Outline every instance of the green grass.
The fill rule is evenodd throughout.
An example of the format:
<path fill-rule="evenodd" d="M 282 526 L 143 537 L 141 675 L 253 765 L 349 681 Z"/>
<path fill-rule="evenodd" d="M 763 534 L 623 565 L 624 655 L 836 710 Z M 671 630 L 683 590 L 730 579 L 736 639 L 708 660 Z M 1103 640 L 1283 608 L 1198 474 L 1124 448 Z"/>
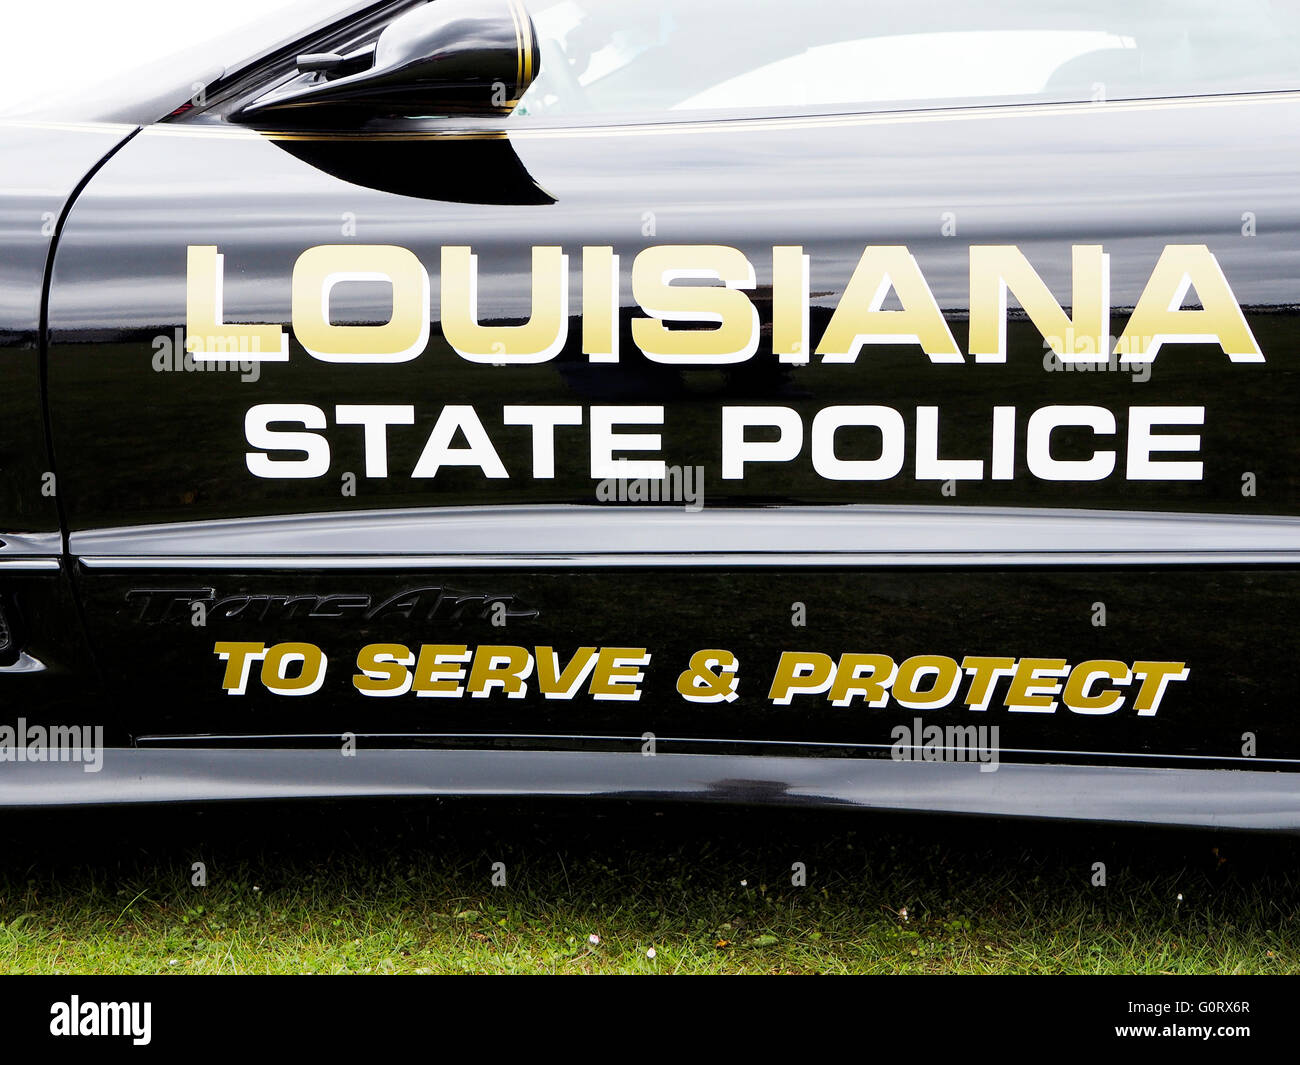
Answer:
<path fill-rule="evenodd" d="M 15 973 L 831 972 L 988 973 L 1300 972 L 1300 840 L 1264 836 L 873 815 L 843 812 L 560 802 L 365 802 L 100 811 L 0 813 L 0 971 Z M 206 863 L 208 886 L 191 887 L 191 864 Z M 807 887 L 790 884 L 794 862 L 807 865 Z M 1107 886 L 1091 886 L 1094 862 L 1106 863 Z M 493 862 L 505 862 L 506 887 L 491 885 Z"/>

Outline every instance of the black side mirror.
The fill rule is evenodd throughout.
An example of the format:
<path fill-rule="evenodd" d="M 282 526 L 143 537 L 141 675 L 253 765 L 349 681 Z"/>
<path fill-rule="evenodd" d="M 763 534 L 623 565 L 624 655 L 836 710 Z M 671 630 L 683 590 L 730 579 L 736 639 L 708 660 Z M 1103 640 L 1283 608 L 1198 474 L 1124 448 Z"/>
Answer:
<path fill-rule="evenodd" d="M 434 0 L 394 19 L 371 46 L 348 55 L 317 53 L 298 56 L 298 75 L 251 102 L 230 117 L 236 121 L 257 124 L 267 121 L 315 124 L 388 117 L 405 118 L 455 114 L 502 115 L 510 113 L 540 70 L 540 52 L 532 20 L 519 0 Z"/>

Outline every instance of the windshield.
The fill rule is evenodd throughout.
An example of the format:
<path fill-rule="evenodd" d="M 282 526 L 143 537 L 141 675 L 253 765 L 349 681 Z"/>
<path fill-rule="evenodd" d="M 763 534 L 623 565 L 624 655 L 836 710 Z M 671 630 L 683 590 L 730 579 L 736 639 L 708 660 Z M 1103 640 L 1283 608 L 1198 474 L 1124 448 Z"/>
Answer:
<path fill-rule="evenodd" d="M 112 121 L 142 124 L 161 119 L 230 70 L 350 12 L 374 6 L 376 0 L 225 0 L 215 5 L 179 4 L 172 0 L 125 0 L 119 4 L 97 0 L 42 0 L 28 4 L 7 3 L 0 22 L 7 43 L 0 69 L 0 119 L 25 118 L 70 121 Z"/>

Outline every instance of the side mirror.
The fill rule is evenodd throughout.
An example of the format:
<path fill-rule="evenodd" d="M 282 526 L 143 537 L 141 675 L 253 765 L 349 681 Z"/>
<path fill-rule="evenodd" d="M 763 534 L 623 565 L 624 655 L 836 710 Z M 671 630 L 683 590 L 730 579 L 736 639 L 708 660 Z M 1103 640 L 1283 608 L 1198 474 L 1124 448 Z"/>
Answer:
<path fill-rule="evenodd" d="M 268 120 L 314 125 L 381 118 L 408 118 L 452 114 L 504 115 L 511 112 L 540 69 L 540 52 L 532 20 L 519 0 L 433 0 L 389 22 L 373 45 L 350 54 L 314 53 L 297 57 L 298 75 L 248 104 L 231 116 L 234 121 L 255 124 Z"/>

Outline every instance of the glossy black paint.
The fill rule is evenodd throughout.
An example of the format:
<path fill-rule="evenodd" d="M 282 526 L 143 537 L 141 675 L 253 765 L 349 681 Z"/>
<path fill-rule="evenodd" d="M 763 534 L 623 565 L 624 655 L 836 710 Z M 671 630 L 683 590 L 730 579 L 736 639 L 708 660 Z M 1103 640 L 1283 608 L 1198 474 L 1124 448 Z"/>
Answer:
<path fill-rule="evenodd" d="M 46 273 L 55 235 L 66 204 L 86 174 L 133 130 L 129 127 L 101 127 L 81 130 L 20 124 L 0 124 L 4 148 L 0 153 L 0 333 L 0 370 L 5 384 L 0 390 L 0 534 L 58 534 L 60 526 L 55 496 L 43 490 L 43 477 L 51 468 L 44 423 L 40 340 Z"/>
<path fill-rule="evenodd" d="M 363 122 L 377 115 L 398 117 L 463 112 L 486 114 L 508 113 L 532 82 L 532 73 L 540 64 L 540 54 L 530 16 L 513 0 L 444 0 L 412 9 L 387 24 L 372 47 L 299 65 L 300 74 L 240 108 L 231 118 L 255 126 L 300 123 L 316 127 Z"/>
<path fill-rule="evenodd" d="M 135 130 L 129 126 L 64 127 L 0 122 L 0 323 L 0 600 L 5 627 L 16 635 L 17 646 L 0 657 L 0 720 L 11 725 L 18 716 L 39 726 L 95 717 L 118 742 L 129 741 L 130 729 L 102 704 L 98 678 L 67 566 L 60 559 L 64 543 L 58 504 L 56 465 L 47 431 L 42 337 L 48 276 L 55 240 L 69 203 L 88 174 Z"/>
<path fill-rule="evenodd" d="M 272 141 L 279 148 L 309 166 L 349 184 L 386 193 L 448 203 L 523 205 L 539 206 L 554 203 L 554 198 L 538 185 L 520 161 L 508 139 L 502 138 L 433 142 L 422 140 L 379 140 L 369 143 L 363 152 L 356 151 L 356 145 L 344 139 L 281 139 Z M 492 181 L 484 183 L 483 174 L 492 174 Z"/>
<path fill-rule="evenodd" d="M 1053 765 L 1006 765 L 995 773 L 980 773 L 975 766 L 947 763 L 912 764 L 873 759 L 789 757 L 769 752 L 740 755 L 662 753 L 653 759 L 628 751 L 399 750 L 375 748 L 347 760 L 331 750 L 147 748 L 106 749 L 102 772 L 86 773 L 77 763 L 15 766 L 0 778 L 0 806 L 87 805 L 356 796 L 536 796 L 849 807 L 1066 820 L 1086 819 L 1148 825 L 1211 825 L 1220 829 L 1295 831 L 1299 828 L 1292 776 L 1280 773 Z"/>
<path fill-rule="evenodd" d="M 664 743 L 767 741 L 816 754 L 819 747 L 852 749 L 862 756 L 887 757 L 898 725 L 998 725 L 1002 760 L 1038 760 L 1066 751 L 1077 761 L 1270 768 L 1300 768 L 1300 732 L 1292 724 L 1293 679 L 1277 651 L 1293 640 L 1291 606 L 1300 592 L 1300 573 L 1263 567 L 1247 570 L 1219 567 L 818 570 L 771 567 L 680 569 L 529 572 L 516 570 L 267 572 L 94 571 L 82 576 L 87 613 L 123 687 L 122 702 L 143 741 L 213 733 L 240 747 L 257 737 L 298 737 L 310 744 L 335 747 L 341 734 L 387 738 L 383 745 L 516 735 L 543 747 L 570 736 L 615 737 L 634 745 L 648 732 Z M 899 661 L 913 655 L 1006 655 L 1048 658 L 1186 661 L 1191 678 L 1170 687 L 1155 717 L 1136 716 L 1131 703 L 1109 716 L 1008 711 L 1005 680 L 987 711 L 972 711 L 959 698 L 943 709 L 830 705 L 825 695 L 797 695 L 790 706 L 772 706 L 767 693 L 782 650 L 884 653 Z M 555 648 L 562 665 L 582 646 L 646 648 L 652 653 L 639 701 L 596 701 L 582 689 L 572 701 L 541 698 L 534 675 L 526 697 L 364 697 L 353 687 L 358 652 L 365 644 L 504 645 Z M 212 650 L 216 641 L 310 642 L 330 658 L 324 687 L 310 698 L 270 695 L 254 679 L 241 697 L 221 691 L 224 664 Z M 739 697 L 730 703 L 688 704 L 674 689 L 694 650 L 729 648 L 741 659 Z M 1257 734 L 1258 755 L 1242 758 L 1242 734 Z M 185 698 L 139 699 L 141 677 L 151 689 Z M 1093 626 L 1091 604 L 1107 604 L 1108 625 Z M 807 625 L 791 626 L 791 603 L 806 607 Z M 205 626 L 193 625 L 193 602 L 207 606 Z M 493 623 L 495 602 L 504 604 L 501 623 Z"/>
<path fill-rule="evenodd" d="M 0 596 L 6 616 L 19 635 L 23 655 L 16 663 L 8 658 L 0 668 L 0 725 L 12 726 L 18 716 L 34 725 L 95 724 L 104 727 L 105 742 L 127 743 L 133 734 L 130 703 L 117 703 L 101 684 L 93 650 L 83 631 L 76 589 L 65 566 L 49 570 L 26 572 L 0 569 Z"/>
<path fill-rule="evenodd" d="M 1260 517 L 1300 515 L 1300 402 L 1293 359 L 1300 332 L 1300 96 L 1285 93 L 1192 100 L 573 128 L 434 121 L 411 139 L 292 138 L 234 128 L 213 114 L 144 128 L 82 190 L 61 229 L 50 281 L 47 343 L 48 413 L 66 535 L 228 519 L 411 509 L 596 503 L 584 428 L 560 431 L 554 480 L 528 478 L 529 430 L 502 424 L 502 403 L 664 404 L 664 460 L 704 468 L 707 508 L 797 505 L 1072 508 Z M 859 568 L 762 565 L 700 571 L 687 555 L 657 566 L 456 566 L 389 557 L 383 534 L 351 544 L 352 564 L 326 571 L 310 563 L 237 568 L 84 566 L 70 552 L 60 573 L 0 584 L 23 594 L 53 667 L 16 687 L 0 673 L 6 707 L 37 705 L 62 670 L 121 741 L 148 747 L 263 748 L 258 772 L 296 777 L 283 794 L 376 792 L 328 774 L 316 788 L 288 747 L 335 747 L 344 732 L 372 748 L 453 749 L 475 755 L 447 769 L 465 790 L 503 791 L 501 748 L 591 756 L 531 782 L 535 790 L 607 794 L 620 770 L 596 754 L 634 750 L 645 732 L 689 752 L 723 747 L 732 759 L 685 784 L 647 759 L 636 768 L 638 794 L 834 802 L 1206 823 L 1233 807 L 1231 767 L 1255 769 L 1239 826 L 1296 828 L 1291 769 L 1300 764 L 1300 730 L 1292 716 L 1296 565 L 1194 564 L 1170 551 L 1163 565 L 1086 564 Z M 1267 360 L 1234 365 L 1214 346 L 1166 347 L 1145 382 L 1121 372 L 1046 372 L 1038 332 L 1013 316 L 1006 365 L 932 366 L 915 348 L 868 348 L 853 365 L 780 366 L 764 351 L 736 368 L 675 371 L 639 358 L 631 338 L 630 268 L 637 251 L 653 244 L 735 245 L 753 261 L 765 328 L 773 244 L 801 244 L 812 258 L 812 338 L 817 341 L 865 244 L 907 244 L 964 349 L 970 244 L 1017 243 L 1056 294 L 1070 291 L 1070 245 L 1103 244 L 1111 256 L 1112 328 L 1117 334 L 1165 245 L 1207 243 L 1218 258 Z M 1022 419 L 1014 480 L 960 482 L 956 498 L 908 475 L 868 485 L 817 478 L 807 457 L 730 482 L 718 478 L 720 406 L 736 402 L 790 405 L 806 416 L 831 402 L 940 407 L 944 455 L 986 458 L 992 406 L 1094 403 L 1122 412 L 1134 404 L 1204 404 L 1203 481 L 1039 483 L 1024 468 Z M 998 724 L 1003 758 L 1043 787 L 1062 761 L 1060 792 L 1036 806 L 1025 789 L 924 784 L 887 760 L 891 729 L 917 716 L 897 706 L 833 708 L 815 696 L 774 708 L 762 696 L 781 649 L 838 652 L 1180 660 L 1192 674 L 1153 717 L 973 713 L 958 705 L 927 716 L 938 724 Z M 306 247 L 351 242 L 409 247 L 428 268 L 435 292 L 431 341 L 416 361 L 379 367 L 322 364 L 291 340 L 289 362 L 262 365 L 255 381 L 233 371 L 158 370 L 156 356 L 184 330 L 186 246 L 216 244 L 224 255 L 227 319 L 289 324 L 291 268 Z M 468 364 L 449 349 L 436 321 L 439 248 L 470 243 L 479 259 L 480 318 L 508 322 L 528 317 L 529 247 L 563 246 L 576 309 L 581 246 L 611 244 L 620 257 L 624 332 L 619 365 L 591 366 L 578 349 L 579 319 L 556 360 L 527 368 Z M 649 647 L 653 658 L 639 702 L 365 699 L 350 684 L 357 649 L 376 640 L 423 643 Z M 244 411 L 261 402 L 416 404 L 416 426 L 390 431 L 389 478 L 365 478 L 359 427 L 331 427 L 332 467 L 320 480 L 257 480 L 245 467 Z M 327 686 L 308 698 L 223 694 L 217 640 L 314 641 L 330 655 Z M 41 439 L 32 273 L 45 247 L 27 234 L 21 275 L 4 266 L 4 359 L 26 400 L 10 399 L 20 440 Z M 475 405 L 512 476 L 488 481 L 476 470 L 445 470 L 433 481 L 409 476 L 437 411 L 451 403 Z M 473 608 L 426 617 L 284 617 L 255 605 L 282 597 L 388 597 L 413 587 L 452 590 Z M 683 702 L 672 685 L 694 649 L 731 647 L 745 666 L 736 702 L 706 706 Z M 799 771 L 759 752 L 861 759 L 889 767 L 889 786 L 799 788 Z M 139 593 L 164 588 L 251 600 L 234 617 L 148 616 Z M 277 794 L 273 783 L 226 787 L 250 762 L 215 750 L 192 797 Z M 335 311 L 353 323 L 383 320 L 384 292 L 340 289 Z M 24 487 L 9 510 L 20 529 L 58 531 L 57 515 Z M 1172 794 L 1212 781 L 1213 798 L 1173 803 L 1155 769 L 1206 769 L 1177 779 Z M 163 782 L 131 798 L 184 798 L 163 750 L 150 765 Z M 75 592 L 106 681 L 97 688 L 71 607 Z M 505 599 L 526 606 L 498 627 L 471 604 Z M 93 133 L 43 134 L 91 157 L 106 152 Z M 1117 780 L 1132 817 L 1092 793 Z M 22 229 L 20 207 L 0 203 L 6 241 Z M 395 790 L 427 790 L 411 761 Z M 23 446 L 22 485 L 42 463 Z M 792 603 L 806 606 L 807 626 L 791 626 Z M 1091 623 L 1094 603 L 1106 603 L 1107 626 Z M 66 685 L 49 713 L 70 713 Z M 1258 494 L 1242 495 L 1243 473 L 1255 475 Z M 1244 734 L 1257 737 L 1258 755 L 1243 756 Z M 970 551 L 997 553 L 997 540 L 982 539 Z M 44 606 L 22 589 L 45 586 Z M 356 496 L 339 489 L 356 472 Z"/>
<path fill-rule="evenodd" d="M 788 466 L 759 467 L 741 483 L 718 479 L 718 411 L 723 402 L 786 403 L 806 413 L 833 402 L 940 406 L 945 456 L 986 456 L 994 404 L 1097 403 L 1117 410 L 1121 443 L 1129 405 L 1196 402 L 1206 405 L 1203 482 L 1126 482 L 1121 475 L 1065 487 L 1028 479 L 1021 458 L 1013 481 L 962 482 L 955 505 L 1053 505 L 1195 512 L 1300 514 L 1300 441 L 1288 431 L 1297 414 L 1292 364 L 1300 277 L 1300 213 L 1285 175 L 1300 174 L 1300 153 L 1293 139 L 1300 102 L 1284 94 L 1276 99 L 955 114 L 912 121 L 702 124 L 680 128 L 513 132 L 509 143 L 528 174 L 555 202 L 502 203 L 495 169 L 481 173 L 484 203 L 447 202 L 381 192 L 313 168 L 267 138 L 188 126 L 147 129 L 107 165 L 75 207 L 55 265 L 50 366 L 55 429 L 68 460 L 70 530 L 253 514 L 328 512 L 367 507 L 595 501 L 583 430 L 561 432 L 555 480 L 534 483 L 524 467 L 530 430 L 500 424 L 502 402 L 664 403 L 666 462 L 705 465 L 709 505 L 870 502 L 948 505 L 938 483 L 901 478 L 867 485 L 816 478 L 807 457 Z M 812 258 L 814 342 L 867 242 L 910 247 L 963 346 L 970 243 L 1016 243 L 1056 292 L 1068 292 L 1071 244 L 1102 243 L 1110 253 L 1116 334 L 1167 243 L 1207 243 L 1217 255 L 1266 355 L 1265 364 L 1232 364 L 1214 345 L 1165 349 L 1144 384 L 1121 372 L 1046 372 L 1041 339 L 1027 320 L 1011 319 L 1007 364 L 932 365 L 914 347 L 866 350 L 855 365 L 778 366 L 761 353 L 737 367 L 680 371 L 639 359 L 626 332 L 619 366 L 590 365 L 579 353 L 576 318 L 565 351 L 548 364 L 499 368 L 459 360 L 434 328 L 425 354 L 411 362 L 372 368 L 319 363 L 292 342 L 289 363 L 263 365 L 259 382 L 240 385 L 237 374 L 152 372 L 153 339 L 183 325 L 186 244 L 218 244 L 227 260 L 225 305 L 238 320 L 289 323 L 292 264 L 308 246 L 339 241 L 346 217 L 356 218 L 356 242 L 400 244 L 420 256 L 436 286 L 440 245 L 469 242 L 478 257 L 481 316 L 487 321 L 527 318 L 529 247 L 560 244 L 569 254 L 573 294 L 583 244 L 612 244 L 621 258 L 625 330 L 631 317 L 629 269 L 640 248 L 663 243 L 730 243 L 749 254 L 761 288 L 770 282 L 770 246 L 801 242 Z M 245 470 L 242 413 L 255 402 L 416 402 L 416 426 L 390 432 L 390 478 L 364 481 L 355 500 L 340 496 L 337 478 L 362 466 L 360 429 L 331 431 L 332 474 L 308 481 L 256 481 Z M 430 426 L 444 403 L 476 404 L 513 477 L 488 481 L 476 470 L 448 470 L 433 483 L 409 477 Z M 383 320 L 378 294 L 339 292 L 335 313 L 354 321 Z M 447 173 L 463 161 L 461 141 L 427 146 L 428 173 Z M 143 415 L 123 421 L 112 404 L 89 405 L 85 397 L 129 393 Z M 113 477 L 104 476 L 100 442 L 115 438 Z M 1242 471 L 1257 475 L 1259 495 L 1242 499 Z M 1260 219 L 1256 237 L 1241 235 L 1245 210 Z M 956 213 L 958 236 L 941 236 L 944 212 Z M 101 284 L 107 247 L 115 249 L 111 285 Z"/>

